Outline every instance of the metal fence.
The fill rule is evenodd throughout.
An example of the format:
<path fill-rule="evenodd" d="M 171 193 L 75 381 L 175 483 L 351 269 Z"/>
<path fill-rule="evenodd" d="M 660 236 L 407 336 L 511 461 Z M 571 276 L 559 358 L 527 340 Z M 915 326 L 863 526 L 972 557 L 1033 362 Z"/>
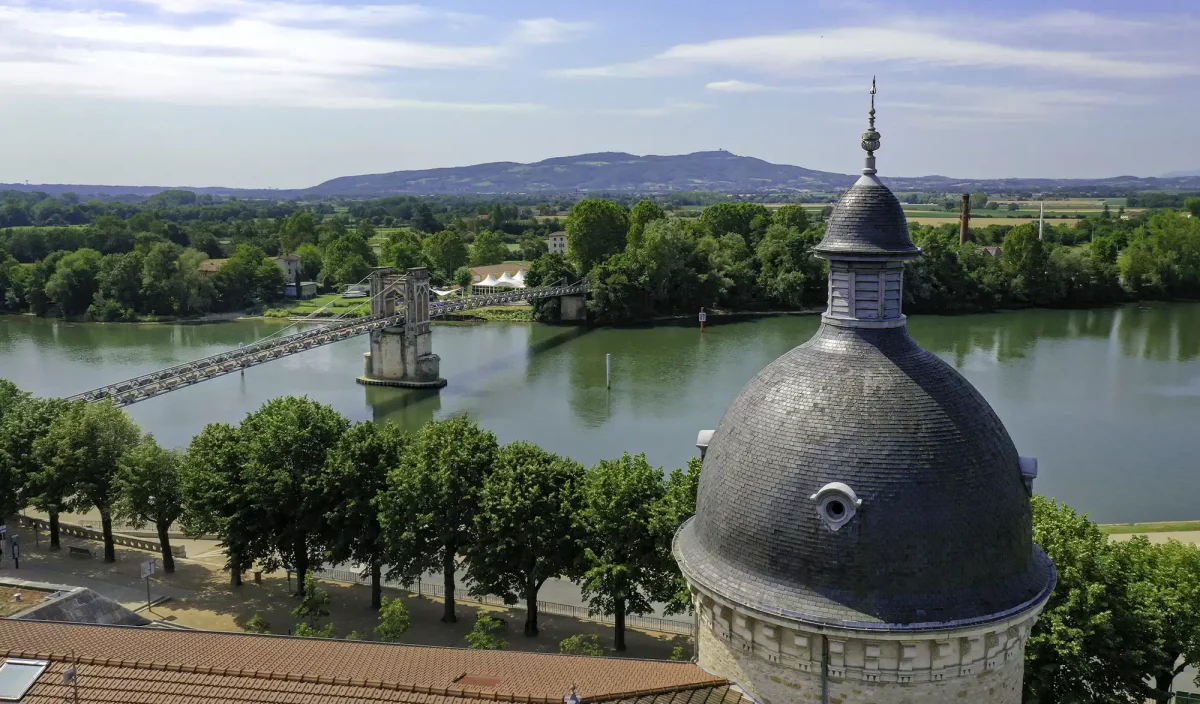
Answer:
<path fill-rule="evenodd" d="M 1175 704 L 1200 704 L 1200 693 L 1180 692 L 1176 692 L 1174 700 Z"/>
<path fill-rule="evenodd" d="M 658 617 L 628 615 L 625 623 L 629 627 L 691 636 L 693 628 L 692 622 Z M 538 612 L 571 617 L 581 620 L 611 624 L 615 621 L 612 615 L 591 614 L 586 606 L 578 606 L 538 600 Z M 409 584 L 383 578 L 383 586 L 425 596 L 444 598 L 445 594 L 443 584 L 420 582 Z M 316 574 L 321 579 L 369 585 L 370 579 L 352 570 L 333 568 L 318 570 Z M 475 596 L 463 591 L 455 590 L 455 600 L 501 607 L 523 609 L 523 604 L 507 604 L 500 598 L 493 595 Z"/>

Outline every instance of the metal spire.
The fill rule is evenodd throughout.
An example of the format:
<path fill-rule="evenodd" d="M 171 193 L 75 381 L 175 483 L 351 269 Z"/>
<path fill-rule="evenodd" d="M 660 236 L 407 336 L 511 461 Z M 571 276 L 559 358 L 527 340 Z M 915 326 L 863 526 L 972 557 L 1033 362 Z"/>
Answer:
<path fill-rule="evenodd" d="M 873 75 L 872 82 L 872 87 L 870 92 L 871 98 L 871 105 L 869 113 L 869 127 L 867 132 L 863 132 L 861 146 L 867 153 L 863 174 L 872 175 L 876 173 L 874 152 L 880 147 L 880 134 L 875 129 L 875 95 L 877 91 L 876 86 L 875 78 Z"/>

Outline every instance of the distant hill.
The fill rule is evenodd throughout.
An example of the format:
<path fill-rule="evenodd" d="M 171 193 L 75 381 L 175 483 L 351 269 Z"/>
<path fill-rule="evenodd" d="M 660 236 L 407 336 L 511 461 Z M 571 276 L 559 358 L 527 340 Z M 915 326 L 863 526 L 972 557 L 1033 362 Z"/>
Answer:
<path fill-rule="evenodd" d="M 656 193 L 690 191 L 712 191 L 728 193 L 755 193 L 812 191 L 835 192 L 849 187 L 859 177 L 769 162 L 724 151 L 707 151 L 681 155 L 661 156 L 606 152 L 553 158 L 534 163 L 498 162 L 458 167 L 402 171 L 335 178 L 310 188 L 291 190 L 223 188 L 219 187 L 187 188 L 195 192 L 243 197 L 295 198 L 333 196 L 367 197 L 412 194 Z M 883 178 L 897 191 L 1003 193 L 1065 191 L 1112 195 L 1144 190 L 1175 189 L 1200 189 L 1200 170 L 1161 178 L 1128 176 L 1093 179 L 1056 179 L 1034 178 L 970 179 L 936 176 Z M 152 195 L 165 187 L 0 184 L 0 190 L 38 191 L 110 197 Z"/>

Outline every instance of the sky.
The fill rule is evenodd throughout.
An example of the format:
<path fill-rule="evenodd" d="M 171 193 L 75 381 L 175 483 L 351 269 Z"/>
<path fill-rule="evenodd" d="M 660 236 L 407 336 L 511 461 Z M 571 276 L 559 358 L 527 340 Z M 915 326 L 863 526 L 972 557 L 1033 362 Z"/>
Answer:
<path fill-rule="evenodd" d="M 0 182 L 303 188 L 339 176 L 501 161 L 531 162 L 550 157 L 604 151 L 665 155 L 720 149 L 773 161 L 846 174 L 861 168 L 860 133 L 865 129 L 871 79 L 876 76 L 880 175 L 944 175 L 975 178 L 1146 176 L 1200 168 L 1200 39 L 1200 3 L 1195 0 L 975 0 L 775 0 L 730 2 L 706 0 L 466 0 L 419 5 L 365 0 L 0 0 Z"/>

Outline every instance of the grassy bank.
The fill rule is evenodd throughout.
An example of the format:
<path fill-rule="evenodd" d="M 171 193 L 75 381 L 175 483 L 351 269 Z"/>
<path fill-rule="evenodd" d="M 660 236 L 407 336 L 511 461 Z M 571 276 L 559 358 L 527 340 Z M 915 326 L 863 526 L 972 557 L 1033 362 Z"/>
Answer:
<path fill-rule="evenodd" d="M 523 322 L 533 322 L 533 308 L 527 305 L 514 306 L 506 305 L 485 307 L 447 315 L 446 320 L 477 320 Z"/>
<path fill-rule="evenodd" d="M 337 316 L 352 317 L 361 317 L 369 314 L 369 300 L 365 298 L 341 298 L 340 294 L 334 293 L 320 296 L 304 301 L 299 301 L 288 307 L 269 309 L 263 313 L 264 317 L 283 318 L 308 316 L 327 306 L 320 317 L 333 317 Z"/>
<path fill-rule="evenodd" d="M 1155 522 L 1139 523 L 1103 524 L 1099 526 L 1101 531 L 1107 534 L 1142 534 L 1168 532 L 1200 531 L 1200 519 L 1190 521 Z"/>

